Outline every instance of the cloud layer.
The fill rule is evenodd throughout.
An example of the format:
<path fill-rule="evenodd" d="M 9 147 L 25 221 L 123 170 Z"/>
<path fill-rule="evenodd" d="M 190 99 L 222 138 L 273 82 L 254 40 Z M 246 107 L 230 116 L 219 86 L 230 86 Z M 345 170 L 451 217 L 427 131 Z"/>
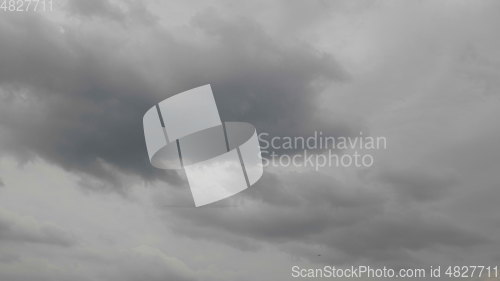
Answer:
<path fill-rule="evenodd" d="M 259 274 L 270 280 L 288 280 L 291 265 L 354 264 L 404 266 L 447 264 L 499 264 L 500 225 L 497 205 L 500 131 L 497 125 L 499 110 L 500 41 L 493 28 L 499 24 L 497 2 L 425 1 L 410 3 L 350 1 L 258 1 L 254 2 L 202 1 L 70 1 L 59 4 L 53 13 L 5 13 L 0 19 L 0 203 L 0 280 L 253 280 Z M 192 201 L 183 172 L 155 170 L 148 161 L 142 129 L 142 115 L 154 104 L 174 94 L 211 83 L 222 119 L 229 121 L 245 121 L 274 136 L 309 136 L 316 130 L 332 136 L 364 134 L 387 136 L 389 149 L 375 152 L 375 166 L 368 169 L 325 168 L 319 171 L 279 167 L 268 168 L 258 184 L 232 198 L 204 209 L 191 208 Z"/>

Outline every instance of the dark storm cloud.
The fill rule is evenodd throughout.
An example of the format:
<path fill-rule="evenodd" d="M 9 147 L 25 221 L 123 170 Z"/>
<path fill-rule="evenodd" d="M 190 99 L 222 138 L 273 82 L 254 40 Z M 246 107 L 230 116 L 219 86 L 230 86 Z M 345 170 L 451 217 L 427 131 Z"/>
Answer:
<path fill-rule="evenodd" d="M 441 218 L 435 214 L 421 210 L 409 208 L 408 210 L 393 210 L 375 215 L 361 224 L 356 224 L 351 227 L 334 230 L 330 233 L 325 233 L 318 241 L 324 239 L 325 243 L 336 249 L 340 250 L 352 258 L 350 262 L 363 258 L 383 263 L 389 261 L 409 262 L 411 260 L 409 253 L 425 250 L 432 250 L 436 247 L 468 248 L 475 246 L 492 242 L 478 233 L 463 228 L 452 223 L 447 218 Z M 416 262 L 426 262 L 417 260 Z"/>
<path fill-rule="evenodd" d="M 209 238 L 221 242 L 231 241 L 231 244 L 244 249 L 258 247 L 259 242 L 285 243 L 290 242 L 311 243 L 316 235 L 330 231 L 332 228 L 345 227 L 365 220 L 367 215 L 380 213 L 383 199 L 375 193 L 346 186 L 329 177 L 307 173 L 287 173 L 283 178 L 271 173 L 266 173 L 257 185 L 237 195 L 231 199 L 237 206 L 227 206 L 228 202 L 220 202 L 206 208 L 200 213 L 198 209 L 172 208 L 164 207 L 169 220 L 175 219 L 171 229 L 188 236 Z M 239 203 L 242 199 L 244 203 L 240 207 Z"/>
<path fill-rule="evenodd" d="M 179 189 L 169 190 L 169 202 L 156 198 L 168 230 L 192 239 L 192 247 L 184 250 L 195 259 L 206 257 L 204 251 L 199 257 L 190 253 L 206 249 L 200 241 L 214 241 L 247 251 L 271 246 L 317 263 L 352 263 L 357 262 L 395 264 L 425 262 L 426 257 L 435 256 L 438 262 L 454 260 L 451 254 L 463 257 L 483 247 L 490 247 L 482 257 L 497 250 L 498 220 L 492 218 L 497 203 L 478 196 L 472 203 L 464 190 L 478 184 L 486 185 L 495 194 L 496 174 L 498 160 L 486 148 L 481 155 L 460 154 L 474 146 L 470 142 L 453 152 L 455 160 L 443 163 L 421 155 L 419 148 L 437 158 L 439 145 L 448 147 L 462 137 L 469 141 L 472 135 L 484 136 L 468 127 L 482 127 L 486 119 L 496 120 L 494 114 L 481 116 L 489 107 L 459 95 L 464 89 L 433 89 L 436 80 L 446 83 L 454 57 L 435 56 L 454 52 L 451 46 L 463 44 L 440 35 L 455 33 L 438 27 L 444 22 L 455 30 L 458 37 L 467 37 L 466 28 L 450 18 L 462 19 L 462 12 L 448 14 L 426 2 L 377 8 L 361 16 L 348 9 L 334 25 L 316 26 L 332 15 L 321 1 L 313 5 L 296 2 L 270 11 L 271 23 L 265 25 L 252 14 L 228 16 L 213 9 L 198 12 L 194 4 L 187 10 L 196 12 L 177 26 L 166 21 L 159 24 L 146 8 L 119 8 L 109 1 L 70 1 L 69 17 L 59 22 L 39 15 L 4 14 L 0 19 L 0 153 L 13 155 L 24 161 L 38 157 L 82 176 L 82 186 L 103 189 L 120 186 L 125 175 L 137 175 L 147 180 L 164 179 L 176 184 Z M 358 129 L 352 120 L 358 118 L 375 128 L 399 138 L 394 150 L 384 151 L 385 161 L 379 168 L 359 172 L 332 170 L 318 172 L 281 170 L 275 174 L 268 170 L 258 184 L 231 198 L 204 208 L 193 208 L 186 180 L 171 172 L 153 169 L 148 161 L 142 131 L 142 116 L 150 106 L 172 95 L 208 83 L 212 85 L 221 116 L 224 120 L 249 121 L 259 129 L 277 135 L 310 135 L 316 129 L 331 135 L 347 135 Z M 150 280 L 163 280 L 167 278 L 194 279 L 182 270 L 171 272 L 163 262 L 173 260 L 152 250 L 146 250 L 146 266 L 136 258 L 110 259 L 104 264 L 113 271 L 97 275 L 119 280 L 143 278 L 148 271 Z M 10 218 L 0 222 L 0 239 L 14 243 L 25 241 L 66 246 L 64 236 L 52 228 L 33 227 L 28 231 L 16 229 Z M 332 55 L 345 43 L 344 58 L 358 74 L 351 78 Z M 477 176 L 471 183 L 441 169 L 430 171 L 430 161 L 453 170 L 461 166 L 460 174 Z M 296 34 L 313 29 L 310 37 L 322 37 L 318 45 L 333 46 L 329 53 L 320 52 L 309 41 Z M 319 109 L 332 107 L 346 114 L 344 123 L 325 116 Z M 337 95 L 327 87 L 335 83 L 353 84 L 352 88 Z M 414 169 L 384 168 L 404 162 L 418 162 Z M 158 15 L 168 19 L 176 13 L 175 8 L 158 11 Z M 450 44 L 443 48 L 427 41 L 435 41 L 433 34 Z M 449 208 L 455 197 L 465 197 L 466 204 Z M 213 270 L 226 269 L 224 258 L 214 262 Z M 494 149 L 499 141 L 476 146 Z M 493 23 L 476 28 L 492 38 L 485 27 Z M 36 273 L 20 280 L 34 280 L 40 274 Z M 282 25 L 274 33 L 274 19 Z M 451 116 L 458 126 L 443 118 Z M 318 100 L 321 93 L 332 98 Z M 435 108 L 445 116 L 432 114 Z M 485 225 L 492 228 L 484 236 Z M 412 148 L 407 139 L 415 139 Z M 479 116 L 477 123 L 467 123 Z M 488 92 L 497 85 L 491 82 Z M 484 224 L 473 224 L 485 218 Z M 219 6 L 232 6 L 223 1 Z M 474 36 L 464 41 L 477 41 Z M 432 36 L 414 36 L 422 33 Z"/>
<path fill-rule="evenodd" d="M 257 248 L 265 242 L 283 246 L 284 250 L 312 260 L 324 262 L 328 259 L 336 264 L 354 262 L 364 259 L 395 264 L 414 262 L 426 262 L 408 254 L 424 250 L 432 251 L 437 247 L 462 248 L 491 243 L 490 239 L 473 230 L 465 228 L 448 218 L 417 204 L 408 203 L 408 192 L 403 185 L 401 193 L 394 193 L 392 189 L 372 189 L 372 186 L 384 185 L 384 181 L 374 182 L 373 178 L 357 184 L 348 184 L 337 181 L 334 177 L 313 173 L 285 173 L 281 178 L 267 172 L 257 185 L 232 198 L 237 205 L 224 207 L 224 203 L 220 203 L 220 207 L 203 208 L 203 212 L 193 209 L 165 209 L 169 219 L 175 218 L 174 222 L 169 224 L 175 231 L 188 236 L 209 239 L 230 244 L 245 250 Z M 422 200 L 422 194 L 433 193 L 432 188 L 446 188 L 447 183 L 443 184 L 424 177 L 421 181 L 413 179 L 412 184 L 423 187 L 416 196 L 409 192 L 410 198 L 415 198 L 415 202 Z M 296 246 L 304 244 L 323 248 L 324 253 L 320 261 L 305 251 L 296 252 Z"/>
<path fill-rule="evenodd" d="M 332 130 L 338 127 L 315 117 L 315 97 L 327 83 L 341 79 L 345 76 L 332 57 L 316 51 L 305 43 L 293 42 L 285 44 L 267 34 L 258 24 L 249 19 L 221 20 L 214 12 L 204 12 L 195 17 L 191 29 L 203 32 L 207 37 L 207 45 L 179 41 L 161 27 L 153 26 L 147 35 L 148 44 L 131 40 L 129 32 L 140 34 L 145 29 L 115 26 L 101 30 L 80 30 L 68 25 L 58 26 L 39 16 L 25 17 L 9 15 L 1 19 L 0 37 L 10 39 L 0 41 L 0 82 L 3 90 L 1 115 L 2 145 L 6 151 L 25 157 L 40 156 L 68 170 L 83 172 L 111 182 L 118 186 L 120 182 L 111 168 L 151 178 L 168 172 L 151 169 L 145 152 L 142 129 L 142 115 L 153 104 L 175 93 L 208 83 L 212 84 L 223 119 L 254 122 L 259 129 L 298 134 L 316 126 L 324 126 Z M 177 182 L 175 172 L 167 174 L 170 181 Z M 154 81 L 149 74 L 160 78 Z M 113 32 L 119 34 L 106 37 Z"/>
<path fill-rule="evenodd" d="M 215 46 L 206 48 L 203 52 L 208 60 L 202 64 L 197 74 L 214 82 L 214 89 L 222 117 L 227 120 L 247 120 L 255 125 L 258 129 L 276 134 L 300 135 L 310 131 L 322 129 L 331 132 L 339 125 L 329 120 L 321 120 L 317 115 L 317 94 L 329 83 L 346 79 L 346 74 L 331 56 L 320 52 L 303 42 L 288 44 L 268 34 L 256 23 L 248 19 L 231 22 L 222 20 L 212 13 L 205 12 L 195 17 L 194 24 L 215 38 Z M 189 71 L 185 71 L 184 76 L 190 77 Z M 191 65 L 197 65 L 194 61 Z"/>
<path fill-rule="evenodd" d="M 150 178 L 156 171 L 149 169 L 149 164 L 143 153 L 144 145 L 141 120 L 142 113 L 152 102 L 154 93 L 158 94 L 158 90 L 148 85 L 144 79 L 127 64 L 113 58 L 113 50 L 108 46 L 94 46 L 95 38 L 80 39 L 76 34 L 63 35 L 56 26 L 39 17 L 21 17 L 9 15 L 3 18 L 0 30 L 0 37 L 10 39 L 0 41 L 0 82 L 2 86 L 1 123 L 2 129 L 2 145 L 7 152 L 26 157 L 39 156 L 58 164 L 65 169 L 84 172 L 104 179 L 115 180 L 114 176 L 104 169 L 104 163 L 110 164 L 123 171 L 130 171 Z"/>

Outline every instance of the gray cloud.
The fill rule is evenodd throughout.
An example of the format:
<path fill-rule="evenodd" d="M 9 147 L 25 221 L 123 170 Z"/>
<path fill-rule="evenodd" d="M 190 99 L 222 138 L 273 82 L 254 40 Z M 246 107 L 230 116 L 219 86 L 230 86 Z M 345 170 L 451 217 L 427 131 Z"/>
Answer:
<path fill-rule="evenodd" d="M 216 1 L 207 8 L 203 2 L 161 3 L 128 1 L 119 5 L 112 1 L 71 1 L 56 19 L 43 14 L 4 14 L 0 19 L 0 156 L 13 156 L 23 163 L 40 159 L 77 175 L 80 185 L 88 189 L 129 191 L 123 187 L 145 180 L 144 186 L 169 185 L 154 196 L 155 210 L 143 205 L 133 207 L 136 213 L 161 213 L 162 220 L 135 225 L 119 216 L 122 208 L 101 208 L 102 215 L 116 214 L 116 219 L 94 217 L 124 232 L 133 232 L 147 224 L 151 233 L 135 233 L 145 240 L 129 242 L 116 229 L 105 242 L 128 244 L 154 244 L 157 224 L 177 238 L 165 242 L 169 250 L 186 239 L 191 244 L 181 251 L 192 267 L 207 258 L 206 244 L 237 253 L 214 260 L 210 268 L 216 271 L 238 261 L 235 256 L 260 255 L 262 261 L 275 253 L 310 263 L 408 265 L 457 261 L 491 262 L 498 259 L 497 179 L 498 110 L 497 83 L 500 42 L 490 26 L 497 26 L 498 4 L 440 4 L 433 1 L 377 5 L 353 1 L 276 2 L 272 4 Z M 315 129 L 334 136 L 360 132 L 388 135 L 389 150 L 376 152 L 376 167 L 364 170 L 323 169 L 318 173 L 301 169 L 268 169 L 258 184 L 242 193 L 206 208 L 190 208 L 192 202 L 184 174 L 153 169 L 148 161 L 142 131 L 142 115 L 152 105 L 176 93 L 210 82 L 223 120 L 247 121 L 274 135 L 310 135 Z M 85 258 L 97 267 L 88 269 L 106 280 L 151 279 L 195 280 L 203 274 L 156 249 L 140 246 L 141 252 L 125 250 L 117 258 L 111 249 L 87 253 Z M 18 223 L 19 217 L 0 217 L 0 239 L 25 254 L 30 251 L 17 245 L 24 243 L 47 246 L 51 263 L 61 263 L 61 255 L 50 247 L 67 249 L 67 260 L 78 261 L 85 255 L 73 249 L 80 245 L 65 230 L 41 223 Z M 1 276 L 9 280 L 50 280 L 51 276 L 60 276 L 59 280 L 89 280 L 81 274 L 68 272 L 69 266 L 60 271 L 37 273 L 38 264 L 8 254 L 0 256 Z M 242 274 L 225 280 L 250 280 Z"/>
<path fill-rule="evenodd" d="M 379 177 L 380 181 L 389 185 L 395 193 L 399 193 L 402 199 L 407 198 L 411 200 L 423 201 L 432 200 L 439 200 L 446 196 L 452 186 L 457 183 L 457 176 L 448 174 L 444 171 L 428 171 L 424 168 L 413 170 L 394 170 L 384 171 Z"/>
<path fill-rule="evenodd" d="M 106 56 L 111 54 L 112 49 L 93 47 L 71 35 L 65 36 L 60 33 L 56 26 L 38 17 L 19 18 L 14 16 L 8 16 L 3 19 L 1 36 L 12 40 L 2 40 L 0 58 L 3 66 L 0 71 L 2 78 L 2 128 L 5 132 L 2 136 L 2 146 L 8 151 L 25 157 L 40 156 L 69 170 L 81 171 L 106 179 L 113 180 L 113 176 L 104 172 L 103 163 L 107 163 L 125 171 L 132 171 L 149 178 L 156 172 L 148 167 L 148 163 L 142 152 L 143 140 L 140 115 L 156 91 L 147 86 L 143 79 L 127 66 Z M 116 67 L 123 70 L 118 73 L 110 70 Z M 31 41 L 39 42 L 40 46 L 32 46 Z"/>
<path fill-rule="evenodd" d="M 69 233 L 59 227 L 50 224 L 40 223 L 33 218 L 24 217 L 8 212 L 4 210 L 0 210 L 0 240 L 4 242 L 23 243 L 27 242 L 32 243 L 48 244 L 57 246 L 68 247 L 74 245 L 76 242 L 75 238 Z"/>
<path fill-rule="evenodd" d="M 87 1 L 69 0 L 67 3 L 67 11 L 70 15 L 87 20 L 108 20 L 114 23 L 118 23 L 125 26 L 136 25 L 141 25 L 145 24 L 149 25 L 153 25 L 157 23 L 158 18 L 152 14 L 144 2 L 134 0 L 117 2 L 105 0 L 91 0 Z"/>
<path fill-rule="evenodd" d="M 123 12 L 120 8 L 114 5 L 110 1 L 104 0 L 98 0 L 82 1 L 72 0 L 68 2 L 68 11 L 77 15 L 89 17 L 95 16 L 107 18 L 114 20 L 122 20 L 125 16 Z"/>
<path fill-rule="evenodd" d="M 268 243 L 283 245 L 283 250 L 313 260 L 319 260 L 316 255 L 286 245 L 308 245 L 312 248 L 318 247 L 322 248 L 322 262 L 347 263 L 367 259 L 394 264 L 402 262 L 426 262 L 408 254 L 422 250 L 433 251 L 437 246 L 450 247 L 468 247 L 493 242 L 485 236 L 457 224 L 449 218 L 418 205 L 405 203 L 408 199 L 406 188 L 402 186 L 404 192 L 394 194 L 392 189 L 385 190 L 381 189 L 372 190 L 370 186 L 375 186 L 384 182 L 375 183 L 361 182 L 349 185 L 337 181 L 332 177 L 315 173 L 287 173 L 285 177 L 277 179 L 275 175 L 267 173 L 258 184 L 232 199 L 235 206 L 219 203 L 219 207 L 204 208 L 202 213 L 195 209 L 175 208 L 163 207 L 169 219 L 178 218 L 167 225 L 181 234 L 197 238 L 203 238 L 232 244 L 243 249 L 251 250 Z M 420 181 L 415 179 L 413 183 L 424 188 L 422 192 L 408 194 L 418 202 L 427 191 L 433 194 L 436 181 L 428 186 L 429 180 L 425 177 Z M 371 177 L 366 180 L 374 181 Z"/>
<path fill-rule="evenodd" d="M 262 29 L 257 23 L 245 18 L 234 22 L 222 20 L 212 13 L 204 12 L 194 17 L 194 23 L 214 39 L 214 47 L 204 48 L 202 55 L 209 61 L 200 63 L 202 69 L 197 69 L 196 75 L 202 75 L 213 82 L 222 117 L 228 120 L 247 120 L 252 122 L 258 129 L 279 134 L 304 134 L 314 123 L 314 129 L 323 126 L 325 130 L 332 130 L 332 123 L 320 119 L 310 112 L 315 110 L 318 95 L 328 83 L 345 79 L 347 75 L 331 55 L 317 51 L 305 43 L 293 42 L 287 46 L 286 42 L 280 42 L 279 38 L 273 38 Z M 179 75 L 189 78 L 193 76 L 192 71 L 187 71 Z M 194 61 L 188 65 L 198 65 Z M 214 68 L 216 64 L 220 66 Z"/>
<path fill-rule="evenodd" d="M 99 277 L 103 280 L 124 280 L 129 281 L 140 279 L 151 281 L 170 279 L 169 280 L 189 281 L 200 280 L 195 276 L 195 272 L 180 261 L 166 255 L 158 249 L 144 246 L 125 251 L 121 251 L 115 255 L 111 255 L 107 253 L 87 253 L 79 249 L 69 254 L 71 259 L 79 264 L 77 271 L 74 264 L 68 263 L 62 257 L 49 252 L 50 258 L 46 261 L 31 258 L 31 260 L 13 256 L 4 258 L 3 262 L 0 262 L 0 278 L 7 280 L 68 280 L 89 281 Z"/>
<path fill-rule="evenodd" d="M 376 261 L 381 264 L 388 263 L 402 265 L 421 264 L 427 261 L 414 258 L 409 254 L 424 250 L 431 251 L 437 247 L 467 248 L 492 242 L 482 235 L 453 224 L 445 218 L 440 218 L 430 212 L 412 210 L 406 211 L 400 210 L 389 213 L 378 214 L 362 224 L 357 224 L 350 228 L 346 228 L 334 231 L 333 235 L 325 234 L 323 238 L 333 247 L 342 251 L 351 257 L 350 262 L 358 261 L 362 258 Z"/>
<path fill-rule="evenodd" d="M 10 15 L 4 18 L 0 36 L 11 39 L 0 42 L 1 79 L 3 94 L 2 122 L 4 150 L 29 158 L 33 155 L 38 155 L 67 169 L 86 173 L 108 181 L 117 186 L 121 183 L 106 166 L 108 164 L 121 171 L 131 172 L 147 178 L 158 177 L 166 172 L 151 169 L 145 156 L 141 122 L 143 113 L 154 103 L 175 93 L 206 83 L 212 83 L 222 116 L 225 120 L 242 120 L 254 122 L 259 129 L 298 134 L 308 129 L 309 124 L 319 122 L 329 129 L 337 129 L 307 113 L 314 110 L 315 97 L 321 90 L 321 85 L 345 76 L 330 55 L 322 54 L 303 43 L 284 44 L 272 38 L 256 23 L 248 19 L 225 21 L 210 12 L 204 12 L 195 17 L 191 28 L 205 34 L 211 47 L 195 45 L 174 39 L 168 32 L 154 27 L 148 44 L 141 49 L 146 52 L 119 57 L 118 52 L 129 50 L 120 44 L 122 37 L 106 39 L 106 44 L 92 44 L 106 34 L 95 33 L 83 34 L 71 26 L 63 26 L 64 33 L 55 25 L 40 17 L 21 18 Z M 135 60 L 151 62 L 145 71 L 133 65 Z M 154 83 L 147 74 L 159 70 L 154 75 L 164 82 Z M 178 180 L 175 173 L 169 173 L 166 178 L 175 184 Z M 135 47 L 142 43 L 133 40 L 127 43 Z M 242 33 L 247 35 L 243 38 L 235 40 Z M 112 28 L 106 32 L 119 31 Z"/>
<path fill-rule="evenodd" d="M 183 281 L 200 280 L 195 275 L 194 271 L 178 260 L 169 256 L 157 249 L 149 247 L 142 247 L 123 253 L 123 256 L 108 260 L 111 266 L 112 267 L 103 270 L 102 274 L 106 280 L 121 280 L 132 281 L 140 279 L 151 281 L 159 281 L 169 279 Z"/>

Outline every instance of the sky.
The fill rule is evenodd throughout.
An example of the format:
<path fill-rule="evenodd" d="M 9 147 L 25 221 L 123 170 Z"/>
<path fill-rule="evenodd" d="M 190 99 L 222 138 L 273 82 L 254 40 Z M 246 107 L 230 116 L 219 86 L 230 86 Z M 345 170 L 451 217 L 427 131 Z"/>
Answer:
<path fill-rule="evenodd" d="M 257 280 L 291 280 L 291 266 L 311 267 L 364 265 L 414 268 L 435 265 L 498 265 L 500 261 L 500 159 L 500 126 L 500 39 L 497 28 L 500 23 L 500 4 L 496 1 L 301 1 L 297 0 L 253 1 L 215 0 L 211 1 L 55 0 L 53 12 L 0 12 L 0 281 L 52 280 L 56 281 Z M 266 167 L 259 182 L 238 195 L 203 208 L 194 208 L 184 172 L 156 169 L 148 162 L 141 117 L 151 106 L 173 95 L 206 84 L 211 84 L 222 120 L 252 123 L 258 131 L 277 136 L 309 136 L 316 130 L 332 136 L 386 136 L 388 149 L 374 151 L 375 164 L 368 168 L 320 168 Z"/>

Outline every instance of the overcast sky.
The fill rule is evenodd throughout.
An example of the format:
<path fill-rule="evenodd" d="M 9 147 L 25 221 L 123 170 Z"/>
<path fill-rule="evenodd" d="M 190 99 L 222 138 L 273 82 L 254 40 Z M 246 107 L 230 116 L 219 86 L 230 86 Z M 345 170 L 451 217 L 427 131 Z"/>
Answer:
<path fill-rule="evenodd" d="M 500 261 L 500 126 L 500 35 L 500 3 L 496 1 L 221 1 L 54 0 L 54 11 L 31 13 L 0 12 L 0 277 L 2 281 L 52 280 L 56 281 L 257 280 L 290 280 L 292 265 L 307 267 L 364 265 L 402 267 L 418 267 L 430 265 L 498 265 Z M 369 135 L 387 137 L 387 150 L 376 151 L 373 168 L 294 169 L 283 167 L 266 168 L 262 179 L 256 185 L 222 203 L 194 209 L 184 173 L 160 170 L 150 166 L 144 141 L 142 116 L 152 105 L 172 95 L 205 84 L 211 84 L 222 120 L 250 122 L 260 131 L 275 135 L 308 136 L 316 130 L 332 136 Z"/>

